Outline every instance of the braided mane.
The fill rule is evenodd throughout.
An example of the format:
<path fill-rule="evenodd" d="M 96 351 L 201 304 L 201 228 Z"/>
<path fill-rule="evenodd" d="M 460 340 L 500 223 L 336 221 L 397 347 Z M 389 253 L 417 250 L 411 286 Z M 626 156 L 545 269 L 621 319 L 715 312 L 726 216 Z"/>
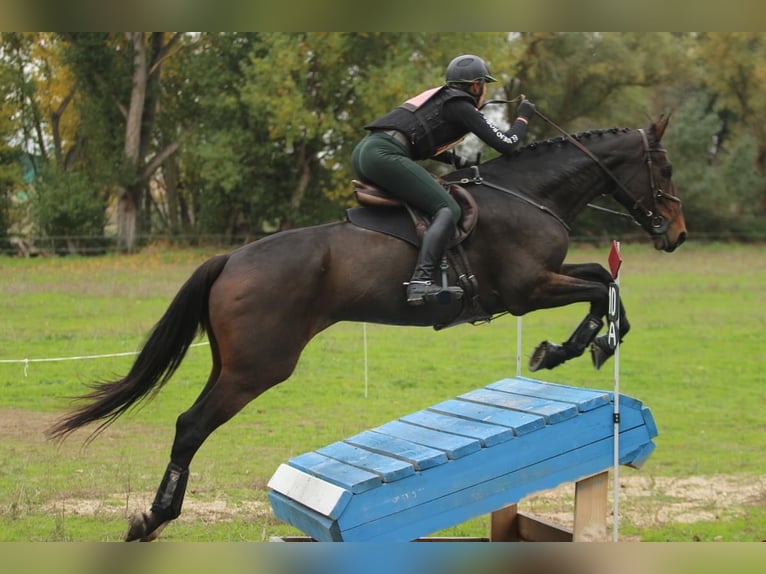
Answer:
<path fill-rule="evenodd" d="M 611 134 L 614 135 L 622 133 L 628 133 L 634 130 L 630 128 L 624 127 L 620 128 L 616 127 L 602 129 L 590 130 L 570 134 L 570 137 L 578 141 L 586 141 L 593 137 L 600 137 Z M 543 147 L 547 148 L 553 146 L 563 144 L 568 142 L 568 138 L 562 135 L 557 137 L 551 138 L 544 140 L 533 142 L 514 151 L 511 155 L 517 155 L 525 151 L 533 151 Z"/>

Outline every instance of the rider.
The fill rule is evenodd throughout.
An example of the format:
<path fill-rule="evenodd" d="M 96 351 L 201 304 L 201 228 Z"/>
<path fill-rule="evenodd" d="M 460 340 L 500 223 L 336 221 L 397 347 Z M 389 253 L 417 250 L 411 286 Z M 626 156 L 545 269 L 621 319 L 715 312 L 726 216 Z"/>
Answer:
<path fill-rule="evenodd" d="M 406 289 L 406 302 L 415 307 L 442 293 L 442 286 L 431 283 L 449 241 L 454 236 L 461 213 L 459 205 L 431 174 L 415 161 L 430 159 L 452 164 L 459 169 L 472 165 L 450 149 L 471 132 L 502 154 L 510 153 L 526 132 L 527 125 L 535 111 L 535 105 L 524 99 L 518 107 L 516 119 L 510 129 L 504 132 L 487 119 L 479 109 L 486 98 L 487 82 L 496 82 L 483 59 L 475 55 L 462 55 L 453 59 L 446 69 L 446 84 L 422 92 L 365 127 L 370 132 L 355 148 L 352 155 L 353 167 L 358 177 L 377 185 L 430 216 L 431 222 L 423 237 L 415 269 Z"/>

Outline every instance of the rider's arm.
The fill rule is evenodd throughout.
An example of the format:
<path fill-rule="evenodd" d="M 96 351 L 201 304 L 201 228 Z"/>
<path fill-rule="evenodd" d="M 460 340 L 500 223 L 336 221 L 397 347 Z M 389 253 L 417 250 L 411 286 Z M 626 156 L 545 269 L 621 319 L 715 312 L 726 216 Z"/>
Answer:
<path fill-rule="evenodd" d="M 526 133 L 528 119 L 521 116 L 517 117 L 510 129 L 505 132 L 495 125 L 480 111 L 467 100 L 453 100 L 444 105 L 444 114 L 448 121 L 463 125 L 467 131 L 474 133 L 479 139 L 499 152 L 505 154 L 510 153 L 517 145 Z"/>

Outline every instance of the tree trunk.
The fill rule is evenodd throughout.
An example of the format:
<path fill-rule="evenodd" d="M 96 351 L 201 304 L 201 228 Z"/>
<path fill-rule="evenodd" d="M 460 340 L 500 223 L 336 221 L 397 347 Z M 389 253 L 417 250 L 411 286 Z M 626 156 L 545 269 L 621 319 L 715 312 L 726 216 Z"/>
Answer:
<path fill-rule="evenodd" d="M 313 172 L 313 155 L 309 152 L 305 143 L 300 146 L 298 161 L 300 175 L 295 189 L 290 200 L 290 211 L 287 215 L 282 225 L 282 229 L 291 229 L 295 227 L 296 223 L 296 218 L 295 216 L 300 209 L 304 198 L 309 186 Z"/>
<path fill-rule="evenodd" d="M 167 205 L 168 224 L 170 233 L 175 234 L 180 232 L 179 202 L 178 191 L 178 167 L 174 158 L 170 158 L 163 163 L 163 172 Z"/>
<path fill-rule="evenodd" d="M 123 187 L 118 190 L 117 221 L 117 227 L 118 231 L 117 244 L 119 250 L 131 253 L 135 250 L 136 244 L 137 203 L 133 195 L 129 189 Z"/>
<path fill-rule="evenodd" d="M 125 34 L 133 49 L 133 69 L 132 88 L 126 118 L 124 154 L 129 180 L 119 194 L 117 226 L 119 243 L 128 251 L 135 250 L 138 233 L 142 230 L 142 202 L 150 203 L 147 183 L 152 174 L 167 158 L 177 151 L 178 143 L 174 142 L 159 152 L 149 166 L 144 165 L 152 141 L 151 132 L 154 123 L 159 93 L 159 83 L 163 60 L 168 57 L 171 47 L 180 39 L 180 33 L 175 34 L 164 44 L 164 33 L 160 32 L 153 33 L 151 37 L 151 52 L 147 54 L 146 34 L 142 32 L 133 32 Z M 149 211 L 147 206 L 145 213 L 145 226 L 148 230 Z"/>
<path fill-rule="evenodd" d="M 129 105 L 127 112 L 124 148 L 124 158 L 131 174 L 138 179 L 139 171 L 142 121 L 146 94 L 147 76 L 147 68 L 144 32 L 126 33 L 133 50 L 133 69 L 132 88 Z M 129 184 L 119 190 L 118 199 L 117 227 L 118 243 L 122 249 L 131 252 L 135 250 L 140 212 L 140 198 L 136 196 L 140 186 L 136 189 L 134 184 Z"/>

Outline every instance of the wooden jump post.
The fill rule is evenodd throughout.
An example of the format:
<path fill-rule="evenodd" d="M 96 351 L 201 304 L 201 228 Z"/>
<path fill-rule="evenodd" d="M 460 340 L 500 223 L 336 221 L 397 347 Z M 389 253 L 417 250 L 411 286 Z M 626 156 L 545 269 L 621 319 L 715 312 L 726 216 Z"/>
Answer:
<path fill-rule="evenodd" d="M 607 541 L 607 487 L 609 470 L 614 460 L 614 393 L 550 383 L 518 376 L 504 379 L 292 459 L 279 467 L 269 482 L 269 497 L 275 516 L 304 532 L 306 537 L 288 537 L 279 540 L 356 541 L 404 541 L 417 540 L 480 515 L 491 513 L 491 530 L 487 541 Z M 653 450 L 657 430 L 650 410 L 637 400 L 619 393 L 619 464 L 639 468 Z M 574 482 L 574 528 L 570 531 L 518 511 L 518 503 L 526 496 L 569 482 Z"/>

